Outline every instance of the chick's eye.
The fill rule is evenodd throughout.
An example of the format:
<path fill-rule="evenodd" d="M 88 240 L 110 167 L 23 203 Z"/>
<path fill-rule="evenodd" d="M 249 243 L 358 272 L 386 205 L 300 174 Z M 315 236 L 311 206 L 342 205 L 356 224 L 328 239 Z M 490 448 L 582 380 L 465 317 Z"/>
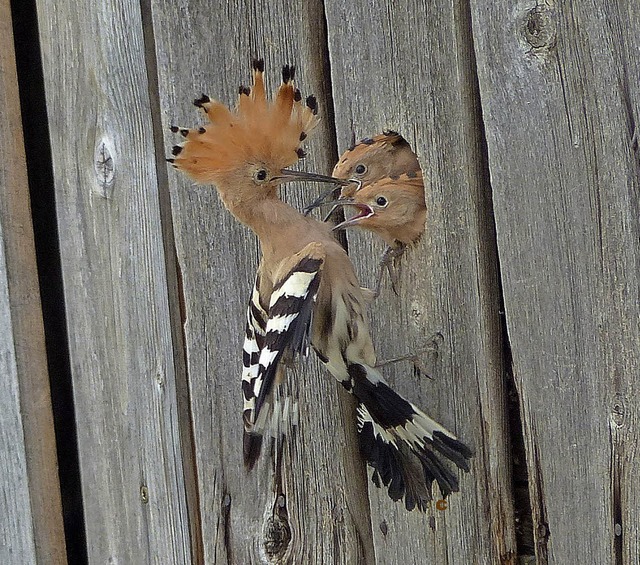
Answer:
<path fill-rule="evenodd" d="M 258 169 L 254 174 L 254 179 L 259 182 L 266 180 L 267 176 L 267 171 L 264 169 Z"/>
<path fill-rule="evenodd" d="M 367 170 L 367 169 L 366 165 L 362 164 L 358 164 L 355 168 L 354 171 L 356 174 L 361 175 L 365 174 Z"/>
<path fill-rule="evenodd" d="M 378 196 L 376 199 L 376 203 L 378 206 L 385 207 L 388 203 L 387 199 L 383 196 Z"/>

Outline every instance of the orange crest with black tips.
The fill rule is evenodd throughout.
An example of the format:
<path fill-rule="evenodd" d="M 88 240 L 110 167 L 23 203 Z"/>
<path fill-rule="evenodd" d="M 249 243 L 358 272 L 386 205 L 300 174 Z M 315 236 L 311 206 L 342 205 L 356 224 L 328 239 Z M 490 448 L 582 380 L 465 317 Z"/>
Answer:
<path fill-rule="evenodd" d="M 222 103 L 211 99 L 204 95 L 193 103 L 202 109 L 210 121 L 209 125 L 194 129 L 170 128 L 187 139 L 184 143 L 173 148 L 174 158 L 168 160 L 174 167 L 183 171 L 200 184 L 214 182 L 222 175 L 247 163 L 264 163 L 276 170 L 284 169 L 305 156 L 300 144 L 318 123 L 316 98 L 310 95 L 303 104 L 301 93 L 294 86 L 295 67 L 287 65 L 282 69 L 282 83 L 273 100 L 268 100 L 265 89 L 263 60 L 253 60 L 253 84 L 251 88 L 240 86 L 237 107 L 232 110 Z"/>

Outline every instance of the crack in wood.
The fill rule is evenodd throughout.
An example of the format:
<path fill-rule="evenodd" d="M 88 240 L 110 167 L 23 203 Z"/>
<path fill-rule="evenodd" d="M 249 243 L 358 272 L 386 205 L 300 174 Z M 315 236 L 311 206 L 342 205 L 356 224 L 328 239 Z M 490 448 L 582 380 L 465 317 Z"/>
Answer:
<path fill-rule="evenodd" d="M 232 500 L 230 495 L 227 491 L 223 498 L 221 509 L 221 518 L 223 522 L 224 536 L 224 545 L 226 552 L 228 563 L 234 563 L 233 554 L 233 546 L 231 540 L 231 523 L 230 519 L 231 505 Z M 224 491 L 226 491 L 226 485 L 224 485 Z"/>
<path fill-rule="evenodd" d="M 548 562 L 548 540 L 551 534 L 548 524 L 545 500 L 545 494 L 542 476 L 541 460 L 539 455 L 538 446 L 535 442 L 535 434 L 533 434 L 532 465 L 533 472 L 530 483 L 530 491 L 536 496 L 537 525 L 534 529 L 534 538 L 536 545 L 536 556 L 538 565 L 546 565 Z"/>
<path fill-rule="evenodd" d="M 615 437 L 616 429 L 622 426 L 615 423 L 615 410 L 621 406 L 615 403 L 612 412 L 613 428 L 610 428 L 609 440 L 611 453 L 610 472 L 611 481 L 613 530 L 614 535 L 613 540 L 613 561 L 614 565 L 622 565 L 624 561 L 623 554 L 623 543 L 624 539 L 623 534 L 624 531 L 623 524 L 621 496 L 621 471 L 620 456 Z"/>
<path fill-rule="evenodd" d="M 509 436 L 512 458 L 512 484 L 514 500 L 514 513 L 516 540 L 519 556 L 534 556 L 535 548 L 533 529 L 533 517 L 530 496 L 529 476 L 526 459 L 520 397 L 512 372 L 512 358 L 509 340 L 505 323 L 503 340 L 504 348 L 504 364 L 507 381 L 506 385 L 507 391 L 507 412 L 509 423 Z"/>

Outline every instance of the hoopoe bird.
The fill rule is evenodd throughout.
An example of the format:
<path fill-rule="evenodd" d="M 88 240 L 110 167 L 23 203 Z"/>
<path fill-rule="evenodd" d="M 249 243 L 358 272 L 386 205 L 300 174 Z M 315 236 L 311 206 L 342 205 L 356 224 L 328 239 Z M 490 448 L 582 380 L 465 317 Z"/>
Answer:
<path fill-rule="evenodd" d="M 335 230 L 356 227 L 371 231 L 382 238 L 388 246 L 382 256 L 373 296 L 377 297 L 380 293 L 383 271 L 388 268 L 393 287 L 396 279 L 392 266 L 393 259 L 399 257 L 411 243 L 415 242 L 424 231 L 427 211 L 426 207 L 422 171 L 415 154 L 406 140 L 397 132 L 388 131 L 372 138 L 366 138 L 343 153 L 333 171 L 332 176 L 353 181 L 350 185 L 342 187 L 339 199 L 332 204 L 352 207 L 358 210 L 356 214 L 335 226 Z"/>
<path fill-rule="evenodd" d="M 340 157 L 334 168 L 332 176 L 343 179 L 352 179 L 359 182 L 343 187 L 341 197 L 346 198 L 351 197 L 358 188 L 362 188 L 385 179 L 392 179 L 396 180 L 402 175 L 406 175 L 411 178 L 422 177 L 422 172 L 418 160 L 409 143 L 398 132 L 388 130 L 371 138 L 364 138 L 359 143 L 351 145 Z"/>
<path fill-rule="evenodd" d="M 394 178 L 385 178 L 370 184 L 363 184 L 358 190 L 345 192 L 353 195 L 349 197 L 341 196 L 337 204 L 355 208 L 357 213 L 335 226 L 333 230 L 351 227 L 359 227 L 373 232 L 384 240 L 391 249 L 404 248 L 417 240 L 424 231 L 426 218 L 426 209 L 422 176 L 411 176 L 404 174 Z"/>
<path fill-rule="evenodd" d="M 340 192 L 340 198 L 349 198 L 360 188 L 387 178 L 394 179 L 405 173 L 412 177 L 423 174 L 416 156 L 409 144 L 401 135 L 394 131 L 388 130 L 372 138 L 364 138 L 358 143 L 353 143 L 340 157 L 332 173 L 334 177 L 353 181 L 349 185 L 343 186 Z M 324 204 L 328 196 L 334 193 L 333 189 L 320 196 L 305 208 L 305 215 L 315 208 Z"/>
<path fill-rule="evenodd" d="M 472 451 L 457 437 L 391 389 L 376 368 L 376 356 L 368 328 L 365 300 L 348 256 L 333 236 L 330 225 L 303 215 L 277 197 L 278 185 L 295 179 L 327 181 L 328 177 L 285 169 L 303 155 L 300 144 L 318 122 L 316 98 L 308 97 L 305 104 L 293 83 L 295 67 L 283 67 L 282 82 L 273 101 L 266 99 L 263 60 L 253 61 L 253 87 L 241 87 L 237 107 L 233 110 L 205 96 L 195 101 L 211 122 L 204 127 L 181 132 L 187 141 L 173 149 L 172 165 L 199 183 L 214 183 L 226 208 L 259 237 L 262 256 L 248 310 L 243 355 L 242 389 L 244 400 L 244 464 L 249 470 L 258 458 L 269 410 L 273 410 L 274 389 L 283 376 L 285 360 L 307 355 L 311 347 L 328 370 L 358 400 L 357 423 L 362 454 L 374 470 L 372 479 L 377 486 L 385 485 L 392 500 L 404 499 L 406 508 L 425 510 L 431 497 L 431 486 L 435 479 L 444 497 L 459 489 L 457 476 L 445 464 L 448 459 L 467 472 Z"/>

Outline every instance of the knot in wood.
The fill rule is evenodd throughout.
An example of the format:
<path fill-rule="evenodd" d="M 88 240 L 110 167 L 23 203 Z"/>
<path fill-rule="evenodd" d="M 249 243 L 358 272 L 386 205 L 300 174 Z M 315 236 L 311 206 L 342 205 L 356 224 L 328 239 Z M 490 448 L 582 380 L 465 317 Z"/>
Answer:
<path fill-rule="evenodd" d="M 626 408 L 624 396 L 618 393 L 613 397 L 613 402 L 611 407 L 610 418 L 613 425 L 618 428 L 622 428 L 625 424 L 626 414 Z"/>
<path fill-rule="evenodd" d="M 537 50 L 549 50 L 555 45 L 556 39 L 556 31 L 555 12 L 548 5 L 537 5 L 525 15 L 522 32 L 525 40 L 531 47 Z"/>
<path fill-rule="evenodd" d="M 94 168 L 96 176 L 97 184 L 96 192 L 104 198 L 110 198 L 113 189 L 115 174 L 114 160 L 112 155 L 112 151 L 109 146 L 109 142 L 103 138 L 97 142 L 94 154 Z"/>
<path fill-rule="evenodd" d="M 382 536 L 386 536 L 388 532 L 388 525 L 386 521 L 387 520 L 382 520 L 379 525 L 381 533 L 384 535 Z"/>
<path fill-rule="evenodd" d="M 266 521 L 263 530 L 263 546 L 266 554 L 269 559 L 274 560 L 283 556 L 286 551 L 291 540 L 291 530 L 287 520 L 277 515 L 272 515 Z"/>

